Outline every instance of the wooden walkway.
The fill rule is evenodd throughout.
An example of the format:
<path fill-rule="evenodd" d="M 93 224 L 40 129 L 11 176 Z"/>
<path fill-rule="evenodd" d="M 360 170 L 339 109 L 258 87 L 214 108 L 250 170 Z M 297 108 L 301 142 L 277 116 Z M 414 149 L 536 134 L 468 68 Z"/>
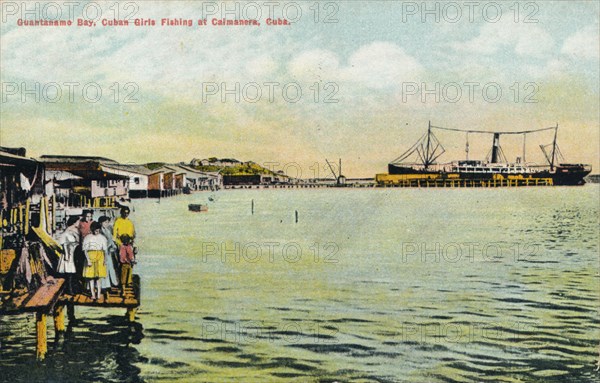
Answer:
<path fill-rule="evenodd" d="M 124 293 L 122 296 L 119 288 L 111 288 L 106 297 L 102 295 L 98 301 L 92 300 L 90 295 L 85 294 L 77 294 L 75 295 L 63 294 L 59 300 L 61 304 L 69 304 L 84 306 L 112 308 L 137 308 L 140 304 L 140 280 L 139 275 L 133 275 L 133 286 L 124 289 Z"/>
<path fill-rule="evenodd" d="M 16 315 L 28 312 L 46 311 L 50 312 L 59 299 L 64 287 L 65 279 L 53 279 L 52 281 L 42 285 L 39 289 L 34 292 L 17 295 L 12 295 L 8 292 L 0 294 L 2 298 L 0 305 L 0 315 Z"/>
<path fill-rule="evenodd" d="M 85 294 L 68 295 L 64 293 L 65 279 L 54 279 L 43 285 L 34 292 L 16 295 L 12 292 L 0 293 L 0 315 L 16 315 L 32 312 L 36 313 L 36 332 L 37 336 L 36 355 L 38 360 L 43 360 L 47 352 L 47 315 L 53 315 L 55 330 L 57 334 L 65 332 L 65 306 L 69 312 L 69 319 L 75 319 L 74 307 L 79 305 L 106 308 L 123 308 L 127 310 L 126 317 L 128 321 L 133 322 L 140 303 L 140 294 L 141 288 L 139 275 L 133 275 L 133 286 L 125 289 L 122 296 L 119 289 L 111 290 L 107 296 L 95 301 Z"/>

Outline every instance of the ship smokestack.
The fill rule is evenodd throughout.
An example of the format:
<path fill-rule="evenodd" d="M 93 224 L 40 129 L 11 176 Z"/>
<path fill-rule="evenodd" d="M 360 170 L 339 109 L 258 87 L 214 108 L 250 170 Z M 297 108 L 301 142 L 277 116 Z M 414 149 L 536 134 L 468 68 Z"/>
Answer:
<path fill-rule="evenodd" d="M 498 133 L 494 133 L 493 139 L 493 143 L 491 159 L 491 163 L 497 163 L 498 161 L 499 146 L 499 142 L 500 134 Z"/>

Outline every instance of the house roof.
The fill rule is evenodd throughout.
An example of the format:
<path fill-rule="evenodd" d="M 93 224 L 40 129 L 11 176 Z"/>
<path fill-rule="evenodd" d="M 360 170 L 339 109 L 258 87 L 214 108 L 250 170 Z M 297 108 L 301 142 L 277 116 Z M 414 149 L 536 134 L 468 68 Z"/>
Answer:
<path fill-rule="evenodd" d="M 108 158 L 96 156 L 86 156 L 64 155 L 43 155 L 37 160 L 45 163 L 73 163 L 92 162 L 113 164 L 117 164 L 116 161 Z"/>
<path fill-rule="evenodd" d="M 26 157 L 26 149 L 22 147 L 18 148 L 14 148 L 4 147 L 0 146 L 0 152 L 4 152 L 15 155 L 23 157 Z"/>
<path fill-rule="evenodd" d="M 171 165 L 165 165 L 158 169 L 155 170 L 159 170 L 165 173 L 171 173 L 182 174 L 185 173 L 180 170 L 182 169 L 177 169 L 177 168 Z"/>
<path fill-rule="evenodd" d="M 101 169 L 49 169 L 51 170 L 63 172 L 68 173 L 59 178 L 65 179 L 69 179 L 68 174 L 74 175 L 78 178 L 88 180 L 129 180 L 129 177 L 112 173 L 108 171 Z"/>
<path fill-rule="evenodd" d="M 169 165 L 165 166 L 167 167 L 174 170 L 179 174 L 186 174 L 186 176 L 193 175 L 201 175 L 202 173 L 194 169 L 187 167 L 183 165 Z"/>
<path fill-rule="evenodd" d="M 33 159 L 14 154 L 13 151 L 9 152 L 2 150 L 0 150 L 0 167 L 20 167 L 30 169 L 32 168 L 35 169 L 39 163 Z M 1 148 L 2 149 L 6 148 Z"/>
<path fill-rule="evenodd" d="M 109 170 L 123 171 L 143 175 L 149 175 L 154 174 L 158 172 L 157 170 L 151 170 L 146 167 L 142 165 L 124 164 L 120 164 L 117 163 L 113 164 L 103 164 L 101 168 Z"/>

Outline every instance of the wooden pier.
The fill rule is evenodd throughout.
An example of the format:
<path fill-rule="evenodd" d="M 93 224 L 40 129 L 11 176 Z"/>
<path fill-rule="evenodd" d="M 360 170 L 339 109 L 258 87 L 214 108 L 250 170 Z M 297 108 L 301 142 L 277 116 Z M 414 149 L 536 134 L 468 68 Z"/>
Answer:
<path fill-rule="evenodd" d="M 0 292 L 0 316 L 9 315 L 17 315 L 29 313 L 36 313 L 36 359 L 44 360 L 47 353 L 47 317 L 52 314 L 56 334 L 66 331 L 65 310 L 67 308 L 69 320 L 75 320 L 75 306 L 88 306 L 102 308 L 126 308 L 126 319 L 134 323 L 137 310 L 140 305 L 140 293 L 141 289 L 139 275 L 133 275 L 133 286 L 124 289 L 123 295 L 119 289 L 113 289 L 96 301 L 92 300 L 90 296 L 83 294 L 71 295 L 64 293 L 65 279 L 51 279 L 45 284 L 38 288 L 35 292 L 19 294 L 12 292 Z"/>
<path fill-rule="evenodd" d="M 454 178 L 422 177 L 412 177 L 404 175 L 399 176 L 389 175 L 378 175 L 378 187 L 385 187 L 430 188 L 485 188 L 508 187 L 546 186 L 553 186 L 553 178 L 533 178 L 517 177 L 482 179 Z"/>
<path fill-rule="evenodd" d="M 122 296 L 119 288 L 111 288 L 106 295 L 101 296 L 99 300 L 92 300 L 90 296 L 86 294 L 78 294 L 72 295 L 66 294 L 62 294 L 58 302 L 59 306 L 85 306 L 107 308 L 125 308 L 127 311 L 126 316 L 129 322 L 135 321 L 135 315 L 140 304 L 140 280 L 139 275 L 133 275 L 133 286 L 124 288 L 124 293 Z"/>

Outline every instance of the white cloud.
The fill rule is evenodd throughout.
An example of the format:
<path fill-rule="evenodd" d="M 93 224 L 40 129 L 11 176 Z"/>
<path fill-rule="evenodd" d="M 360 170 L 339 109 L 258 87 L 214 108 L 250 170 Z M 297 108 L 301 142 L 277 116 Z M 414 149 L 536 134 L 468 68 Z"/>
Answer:
<path fill-rule="evenodd" d="M 114 82 L 137 82 L 143 93 L 181 97 L 182 93 L 197 98 L 201 83 L 212 81 L 254 81 L 256 77 L 261 79 L 274 73 L 279 66 L 279 59 L 275 60 L 271 55 L 257 52 L 256 46 L 278 46 L 279 39 L 276 28 L 261 28 L 238 30 L 210 26 L 202 27 L 94 27 L 47 28 L 39 27 L 22 27 L 8 28 L 3 24 L 0 39 L 3 79 L 23 79 L 40 82 L 97 81 L 103 86 L 108 86 Z M 155 19 L 159 24 L 162 17 L 180 17 L 198 14 L 198 6 L 193 3 L 185 3 L 185 7 L 172 6 L 166 3 L 154 4 L 143 4 L 137 17 Z M 294 43 L 278 49 L 282 57 L 289 57 L 295 48 Z"/>
<path fill-rule="evenodd" d="M 513 49 L 515 53 L 521 56 L 543 57 L 551 51 L 554 45 L 554 41 L 550 34 L 540 27 L 533 24 L 518 24 L 508 20 L 495 23 L 487 23 L 481 29 L 479 35 L 467 41 L 461 42 L 454 42 L 449 45 L 459 52 L 464 52 L 488 55 L 497 53 L 503 50 L 509 50 Z"/>
<path fill-rule="evenodd" d="M 530 75 L 536 78 L 550 78 L 559 76 L 565 74 L 569 69 L 569 64 L 566 59 L 560 58 L 553 58 L 541 66 L 530 65 L 525 67 L 525 71 Z"/>
<path fill-rule="evenodd" d="M 598 59 L 600 55 L 600 45 L 598 28 L 593 26 L 589 26 L 580 30 L 566 39 L 563 44 L 561 51 L 561 53 L 573 58 L 594 59 Z"/>
<path fill-rule="evenodd" d="M 370 88 L 381 89 L 397 85 L 403 81 L 415 81 L 415 77 L 422 73 L 422 67 L 416 59 L 404 52 L 402 48 L 395 44 L 387 42 L 374 42 L 361 47 L 351 54 L 346 65 L 341 67 L 339 57 L 333 52 L 326 50 L 312 50 L 301 53 L 292 59 L 289 66 L 290 74 L 297 78 L 312 81 L 326 80 L 333 81 L 343 81 L 358 84 Z"/>
<path fill-rule="evenodd" d="M 303 52 L 293 58 L 288 65 L 288 69 L 291 75 L 298 79 L 311 81 L 324 80 L 336 80 L 339 74 L 339 60 L 336 54 L 327 50 L 315 49 Z M 335 79 L 331 78 L 335 75 Z"/>
<path fill-rule="evenodd" d="M 400 47 L 395 44 L 387 42 L 375 42 L 358 49 L 350 58 L 345 73 L 346 79 L 362 83 L 367 86 L 373 88 L 385 88 L 391 85 L 396 85 L 404 81 L 412 81 L 419 80 L 414 76 L 418 76 L 422 72 L 422 68 L 418 61 L 413 57 L 409 55 Z"/>
<path fill-rule="evenodd" d="M 274 59 L 270 56 L 266 55 L 262 55 L 249 61 L 246 65 L 246 72 L 252 77 L 264 77 L 270 75 L 277 69 L 278 65 Z"/>

